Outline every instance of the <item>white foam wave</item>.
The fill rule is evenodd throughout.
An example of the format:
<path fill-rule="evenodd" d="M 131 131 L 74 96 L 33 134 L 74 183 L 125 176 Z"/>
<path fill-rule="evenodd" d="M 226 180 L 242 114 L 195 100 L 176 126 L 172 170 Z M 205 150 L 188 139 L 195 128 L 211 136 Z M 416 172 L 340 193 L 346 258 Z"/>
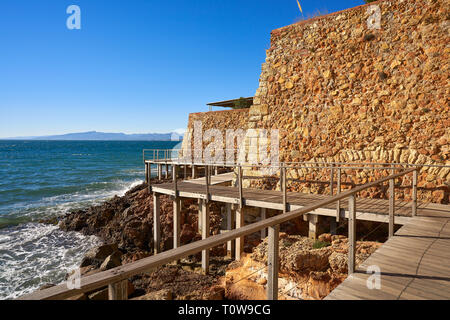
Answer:
<path fill-rule="evenodd" d="M 30 222 L 12 227 L 0 229 L 0 299 L 13 299 L 25 294 L 32 292 L 47 283 L 57 284 L 63 281 L 66 273 L 78 267 L 81 260 L 87 250 L 102 243 L 96 236 L 88 237 L 76 232 L 63 232 L 56 226 Z M 143 182 L 137 179 L 131 182 L 119 181 L 113 181 L 114 188 L 98 190 L 93 192 L 78 192 L 41 199 L 39 207 L 31 205 L 27 208 L 22 208 L 17 212 L 8 216 L 12 217 L 16 216 L 22 218 L 27 216 L 34 221 L 45 218 L 60 216 L 73 210 L 85 208 L 92 205 L 97 205 L 114 196 L 123 196 L 127 191 Z"/>
<path fill-rule="evenodd" d="M 0 230 L 0 276 L 0 299 L 13 299 L 25 294 L 30 293 L 47 283 L 59 284 L 64 281 L 66 273 L 78 267 L 84 254 L 91 248 L 102 243 L 96 236 L 87 236 L 74 232 L 63 232 L 56 226 L 32 223 Z"/>

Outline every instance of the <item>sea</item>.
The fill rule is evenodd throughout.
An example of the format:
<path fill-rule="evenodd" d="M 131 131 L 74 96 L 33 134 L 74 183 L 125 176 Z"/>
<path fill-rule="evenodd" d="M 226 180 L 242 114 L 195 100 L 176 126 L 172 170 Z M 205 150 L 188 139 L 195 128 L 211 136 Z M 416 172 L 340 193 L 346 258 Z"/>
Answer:
<path fill-rule="evenodd" d="M 63 282 L 67 273 L 77 268 L 84 254 L 94 246 L 101 244 L 101 240 L 94 236 L 85 236 L 76 232 L 62 232 L 58 226 L 38 223 L 44 219 L 60 217 L 73 210 L 81 209 L 98 204 L 116 195 L 121 196 L 128 190 L 144 181 L 143 149 L 180 149 L 180 143 L 173 141 L 40 141 L 34 140 L 24 141 L 0 140 L 0 299 L 13 299 L 25 294 L 30 293 L 46 284 L 58 284 Z"/>

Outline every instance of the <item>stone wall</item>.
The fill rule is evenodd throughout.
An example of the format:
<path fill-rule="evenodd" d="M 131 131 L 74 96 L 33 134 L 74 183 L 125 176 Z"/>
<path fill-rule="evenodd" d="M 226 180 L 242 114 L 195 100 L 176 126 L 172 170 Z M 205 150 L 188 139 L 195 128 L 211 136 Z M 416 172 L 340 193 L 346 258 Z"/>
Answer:
<path fill-rule="evenodd" d="M 195 121 L 202 121 L 202 132 L 217 128 L 223 138 L 222 145 L 225 150 L 226 129 L 257 129 L 248 134 L 242 143 L 246 150 L 258 140 L 258 129 L 279 129 L 279 145 L 280 161 L 288 163 L 306 161 L 356 163 L 400 163 L 450 165 L 449 70 L 450 0 L 397 0 L 393 1 L 380 1 L 290 25 L 273 31 L 271 35 L 271 46 L 267 52 L 253 106 L 249 109 L 216 111 L 190 114 L 188 128 L 183 144 L 183 150 L 190 143 L 194 146 L 193 128 Z M 423 167 L 419 174 L 419 199 L 441 203 L 449 203 L 450 185 L 450 168 Z M 301 180 L 289 183 L 289 190 L 311 193 L 329 193 L 330 170 L 288 170 L 288 178 Z M 343 188 L 349 188 L 378 179 L 392 172 L 386 170 L 344 170 L 342 174 Z M 410 200 L 412 174 L 396 181 L 399 187 L 395 198 Z M 380 29 L 369 28 L 368 21 L 373 16 L 372 5 L 378 6 L 380 13 Z M 366 190 L 361 196 L 387 198 L 387 188 Z M 266 180 L 252 183 L 256 187 L 279 188 L 279 184 Z M 203 149 L 216 139 L 212 138 L 202 142 Z M 260 172 L 247 170 L 244 175 L 260 175 Z M 319 180 L 324 183 L 312 183 Z"/>
<path fill-rule="evenodd" d="M 184 152 L 188 149 L 188 145 L 191 144 L 191 150 L 194 150 L 195 137 L 194 136 L 194 126 L 196 122 L 201 122 L 201 132 L 203 138 L 201 144 L 204 150 L 211 142 L 214 142 L 215 138 L 207 139 L 205 132 L 212 129 L 218 130 L 218 134 L 222 137 L 222 142 L 220 147 L 224 150 L 227 150 L 226 141 L 226 130 L 246 129 L 248 125 L 248 119 L 249 109 L 232 109 L 228 110 L 214 111 L 198 113 L 192 113 L 190 114 L 186 133 L 185 133 L 182 145 L 182 149 Z M 237 145 L 233 145 L 233 149 L 237 149 Z"/>
<path fill-rule="evenodd" d="M 266 61 L 263 65 L 260 81 L 249 115 L 248 128 L 280 129 L 280 160 L 286 162 L 317 161 L 358 162 L 397 162 L 417 164 L 450 164 L 449 73 L 449 53 L 450 0 L 398 0 L 374 2 L 381 10 L 381 29 L 369 29 L 367 22 L 372 13 L 367 5 L 302 22 L 272 31 L 271 46 L 267 51 Z M 436 202 L 449 203 L 450 168 L 423 168 L 419 175 L 419 197 Z M 377 176 L 361 171 L 348 178 L 350 185 L 369 181 L 384 174 L 378 172 Z M 314 178 L 318 176 L 326 182 L 329 178 L 325 170 L 315 175 L 298 170 L 289 174 L 295 177 Z M 326 188 L 310 187 L 304 191 L 315 192 L 326 192 Z M 398 197 L 409 199 L 410 189 L 400 191 Z M 409 176 L 401 181 L 405 186 L 411 183 Z M 367 196 L 385 197 L 384 192 Z"/>

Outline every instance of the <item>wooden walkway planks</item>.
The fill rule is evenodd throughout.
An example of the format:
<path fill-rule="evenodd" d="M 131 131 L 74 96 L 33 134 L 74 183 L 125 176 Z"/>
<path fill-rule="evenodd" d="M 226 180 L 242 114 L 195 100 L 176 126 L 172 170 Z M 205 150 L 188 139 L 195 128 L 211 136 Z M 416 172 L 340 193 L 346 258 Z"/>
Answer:
<path fill-rule="evenodd" d="M 215 175 L 211 175 L 211 179 L 210 184 L 213 185 L 218 185 L 231 182 L 233 179 L 234 172 L 228 172 L 230 173 L 226 173 Z M 187 180 L 189 183 L 205 185 L 205 178 L 203 177 L 199 178 Z"/>
<path fill-rule="evenodd" d="M 279 210 L 283 210 L 283 199 L 281 191 L 271 190 L 250 189 L 244 188 L 243 191 L 244 204 L 248 206 Z M 384 222 L 388 222 L 389 200 L 379 199 L 357 198 L 357 220 L 364 220 Z M 209 189 L 212 201 L 235 204 L 239 204 L 239 191 L 237 187 L 219 185 L 223 182 L 231 181 L 233 172 L 225 174 L 211 177 L 217 183 L 212 183 Z M 191 198 L 206 199 L 205 178 L 200 178 L 192 182 L 193 180 L 180 181 L 177 185 L 180 197 L 185 198 Z M 296 192 L 287 192 L 287 200 L 291 211 L 301 208 L 313 202 L 329 198 L 332 196 L 300 193 Z M 397 200 L 395 204 L 396 224 L 404 224 L 410 219 L 411 213 L 411 202 Z M 171 195 L 173 195 L 173 183 L 165 183 L 153 186 L 153 192 Z M 312 212 L 315 214 L 327 216 L 336 216 L 336 204 L 333 203 Z M 341 201 L 341 206 L 345 211 L 346 218 L 348 216 L 348 201 Z M 425 207 L 428 206 L 423 204 L 419 206 Z"/>
<path fill-rule="evenodd" d="M 324 299 L 330 300 L 355 299 L 375 299 L 388 300 L 411 299 L 427 299 L 446 300 L 450 299 L 450 206 L 434 205 L 429 206 L 432 210 L 418 208 L 418 216 L 412 218 L 391 238 L 357 268 L 356 272 L 348 278 Z M 366 281 L 372 274 L 365 273 L 369 266 L 379 266 L 381 273 L 381 289 L 368 289 Z"/>

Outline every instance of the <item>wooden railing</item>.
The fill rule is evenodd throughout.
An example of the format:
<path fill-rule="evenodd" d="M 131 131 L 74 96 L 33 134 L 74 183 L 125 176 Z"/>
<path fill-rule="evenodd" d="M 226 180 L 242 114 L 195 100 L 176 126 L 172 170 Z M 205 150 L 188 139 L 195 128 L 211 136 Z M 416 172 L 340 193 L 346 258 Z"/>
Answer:
<path fill-rule="evenodd" d="M 294 211 L 288 212 L 221 234 L 217 235 L 170 250 L 118 267 L 81 278 L 79 287 L 70 289 L 65 283 L 18 298 L 23 300 L 28 299 L 38 300 L 45 299 L 66 299 L 78 294 L 90 292 L 108 285 L 110 299 L 127 299 L 125 281 L 132 276 L 150 271 L 160 266 L 197 253 L 201 251 L 206 251 L 214 247 L 259 231 L 265 228 L 269 229 L 268 275 L 267 294 L 268 299 L 278 299 L 278 250 L 279 228 L 280 224 L 312 212 L 317 209 L 348 198 L 349 204 L 349 230 L 348 271 L 351 275 L 355 269 L 356 243 L 356 194 L 368 188 L 377 186 L 389 181 L 391 196 L 389 203 L 389 234 L 393 235 L 394 213 L 394 179 L 416 171 L 421 168 L 411 168 L 367 184 L 362 185 Z"/>

